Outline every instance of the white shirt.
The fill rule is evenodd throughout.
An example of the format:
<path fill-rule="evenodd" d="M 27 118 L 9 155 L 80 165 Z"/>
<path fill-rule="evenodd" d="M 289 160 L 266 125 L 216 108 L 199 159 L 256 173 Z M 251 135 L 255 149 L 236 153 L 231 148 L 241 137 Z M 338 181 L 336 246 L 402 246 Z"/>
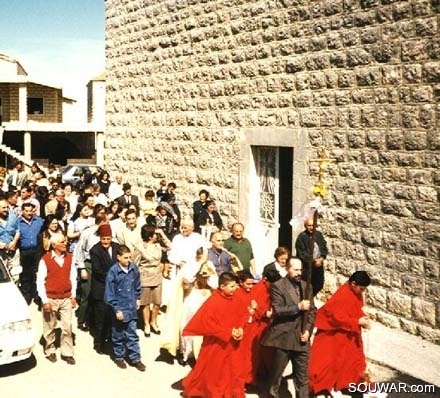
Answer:
<path fill-rule="evenodd" d="M 47 303 L 49 300 L 46 293 L 45 283 L 47 276 L 47 266 L 43 258 L 42 258 L 39 263 L 36 284 L 38 294 L 41 299 L 43 304 Z M 72 261 L 70 272 L 71 292 L 70 297 L 76 297 L 77 281 L 77 271 Z M 64 264 L 65 255 L 58 256 L 52 249 L 51 254 L 51 258 L 62 268 Z"/>
<path fill-rule="evenodd" d="M 171 264 L 178 264 L 182 262 L 193 263 L 195 260 L 197 250 L 201 247 L 206 247 L 206 243 L 202 236 L 199 233 L 193 232 L 188 236 L 185 236 L 181 234 L 175 236 L 172 241 L 171 248 L 168 254 L 168 258 Z"/>
<path fill-rule="evenodd" d="M 275 267 L 276 269 L 279 273 L 281 277 L 285 277 L 287 274 L 287 273 L 286 269 L 279 264 L 275 261 Z"/>
<path fill-rule="evenodd" d="M 122 183 L 120 184 L 119 184 L 116 182 L 112 182 L 109 187 L 108 195 L 109 195 L 110 200 L 114 200 L 118 198 L 124 194 L 122 187 Z"/>

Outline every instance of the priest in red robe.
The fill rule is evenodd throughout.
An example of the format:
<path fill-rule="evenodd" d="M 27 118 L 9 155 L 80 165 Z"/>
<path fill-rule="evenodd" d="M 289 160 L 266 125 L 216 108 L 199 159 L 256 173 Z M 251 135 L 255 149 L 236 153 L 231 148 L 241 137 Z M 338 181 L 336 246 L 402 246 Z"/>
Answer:
<path fill-rule="evenodd" d="M 219 289 L 212 294 L 188 323 L 182 332 L 182 336 L 204 336 L 202 347 L 194 368 L 183 380 L 183 396 L 190 398 L 196 397 L 211 398 L 245 398 L 243 379 L 241 375 L 241 364 L 239 348 L 240 342 L 243 336 L 243 330 L 245 318 L 244 314 L 247 309 L 243 309 L 242 302 L 234 293 L 238 287 L 236 278 L 233 274 L 226 272 L 219 275 Z"/>
<path fill-rule="evenodd" d="M 370 282 L 370 276 L 364 271 L 355 271 L 345 284 L 341 286 L 317 313 L 315 324 L 317 331 L 312 345 L 309 366 L 309 381 L 311 390 L 316 394 L 321 393 L 329 393 L 333 390 L 338 391 L 348 389 L 350 383 L 359 383 L 363 381 L 366 369 L 366 361 L 364 353 L 361 332 L 362 328 L 370 329 L 370 321 L 363 311 L 363 294 Z"/>
<path fill-rule="evenodd" d="M 270 319 L 272 314 L 270 298 L 270 283 L 279 279 L 280 277 L 278 273 L 269 272 L 270 282 L 264 273 L 263 278 L 259 283 L 254 284 L 254 279 L 251 273 L 246 270 L 238 272 L 238 276 L 240 287 L 236 293 L 237 297 L 241 299 L 244 307 L 248 308 L 249 312 L 246 321 L 243 338 L 240 344 L 240 349 L 241 367 L 245 385 L 256 387 L 260 376 L 262 376 L 261 369 L 268 363 L 263 352 L 264 347 L 260 346 L 260 338 L 270 324 Z"/>

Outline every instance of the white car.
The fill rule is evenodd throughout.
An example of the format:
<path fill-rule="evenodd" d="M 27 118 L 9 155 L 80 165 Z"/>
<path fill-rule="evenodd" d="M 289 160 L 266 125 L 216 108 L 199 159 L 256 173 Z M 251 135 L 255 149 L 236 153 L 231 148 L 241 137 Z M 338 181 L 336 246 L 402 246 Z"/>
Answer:
<path fill-rule="evenodd" d="M 100 167 L 96 165 L 86 164 L 70 164 L 63 167 L 60 171 L 62 178 L 62 183 L 71 183 L 74 187 L 78 182 L 82 174 L 87 173 L 93 174 L 97 173 L 101 174 L 104 170 Z"/>
<path fill-rule="evenodd" d="M 25 300 L 2 261 L 0 259 L 0 365 L 2 365 L 27 359 L 31 356 L 35 341 L 36 333 L 32 326 L 30 309 Z"/>

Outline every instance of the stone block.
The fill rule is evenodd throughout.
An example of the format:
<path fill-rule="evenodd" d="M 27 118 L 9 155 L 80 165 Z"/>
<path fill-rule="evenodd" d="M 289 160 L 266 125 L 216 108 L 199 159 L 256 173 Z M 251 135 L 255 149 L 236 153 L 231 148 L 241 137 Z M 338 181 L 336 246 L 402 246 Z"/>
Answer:
<path fill-rule="evenodd" d="M 432 184 L 432 172 L 428 170 L 416 169 L 409 169 L 407 175 L 409 184 L 419 184 L 431 186 Z"/>
<path fill-rule="evenodd" d="M 354 104 L 374 104 L 375 100 L 375 93 L 373 89 L 369 89 L 364 88 L 360 89 L 354 90 L 352 92 L 352 99 Z"/>
<path fill-rule="evenodd" d="M 425 104 L 420 107 L 419 116 L 420 121 L 420 125 L 421 127 L 426 129 L 430 129 L 434 127 L 435 119 L 435 112 L 434 108 L 430 105 L 429 104 Z"/>
<path fill-rule="evenodd" d="M 376 67 L 371 67 L 367 68 L 358 68 L 356 71 L 356 79 L 358 86 L 370 86 L 377 85 L 380 83 L 381 79 L 381 72 L 380 68 Z"/>
<path fill-rule="evenodd" d="M 382 175 L 383 181 L 388 182 L 392 182 L 394 181 L 399 182 L 403 182 L 403 183 L 407 181 L 407 174 L 406 170 L 400 168 L 394 167 L 390 168 L 383 168 L 382 171 Z"/>
<path fill-rule="evenodd" d="M 394 85 L 399 84 L 402 78 L 402 66 L 400 65 L 385 65 L 381 68 L 382 72 L 382 83 L 386 85 Z"/>
<path fill-rule="evenodd" d="M 432 222 L 436 222 L 440 221 L 440 216 L 438 210 L 438 206 L 437 204 L 425 203 L 414 203 L 413 206 L 412 210 L 414 215 L 419 219 Z"/>
<path fill-rule="evenodd" d="M 355 269 L 361 269 L 364 267 L 365 261 L 365 249 L 363 245 L 354 242 L 348 246 L 347 247 L 347 251 L 346 255 L 348 259 L 350 259 Z"/>
<path fill-rule="evenodd" d="M 366 253 L 366 260 L 368 263 L 369 264 L 379 267 L 381 264 L 381 259 L 380 250 L 369 248 L 367 248 Z"/>
<path fill-rule="evenodd" d="M 347 195 L 346 198 L 346 207 L 350 209 L 362 209 L 363 207 L 363 198 L 360 197 L 355 195 Z"/>
<path fill-rule="evenodd" d="M 440 131 L 434 130 L 427 132 L 428 149 L 432 150 L 436 150 L 440 149 Z"/>
<path fill-rule="evenodd" d="M 399 317 L 390 314 L 382 311 L 378 311 L 376 315 L 376 320 L 388 327 L 396 329 L 400 327 Z"/>
<path fill-rule="evenodd" d="M 418 64 L 416 64 L 410 63 L 412 64 L 407 64 L 402 66 L 402 73 L 404 81 L 408 83 L 420 83 L 422 80 L 422 65 Z"/>
<path fill-rule="evenodd" d="M 407 320 L 408 319 L 401 318 L 400 321 L 400 326 L 402 330 L 408 333 L 413 335 L 417 335 L 419 334 L 418 329 L 418 324 L 415 322 Z"/>
<path fill-rule="evenodd" d="M 402 241 L 402 242 L 401 246 L 403 251 L 408 254 L 413 255 L 419 256 L 426 257 L 428 256 L 429 250 L 428 244 L 424 241 L 420 239 L 413 239 L 407 238 Z"/>
<path fill-rule="evenodd" d="M 401 153 L 397 154 L 396 159 L 396 163 L 398 166 L 405 167 L 420 167 L 421 165 L 422 160 L 419 154 L 417 153 L 409 153 L 403 152 L 405 153 Z"/>
<path fill-rule="evenodd" d="M 436 308 L 435 304 L 419 298 L 415 297 L 412 300 L 412 319 L 418 322 L 431 326 L 436 327 Z"/>
<path fill-rule="evenodd" d="M 435 61 L 437 62 L 426 62 L 423 66 L 422 75 L 423 82 L 436 83 L 440 82 L 440 61 Z"/>
<path fill-rule="evenodd" d="M 366 146 L 370 147 L 370 148 L 379 150 L 384 149 L 385 149 L 386 145 L 386 136 L 382 131 L 372 130 L 368 130 L 366 134 Z"/>
<path fill-rule="evenodd" d="M 364 207 L 365 211 L 370 212 L 374 212 L 379 213 L 381 209 L 381 201 L 379 197 L 368 195 L 363 195 L 364 203 Z"/>
<path fill-rule="evenodd" d="M 397 199 L 410 200 L 410 201 L 418 199 L 417 198 L 417 187 L 400 184 L 393 187 L 394 197 Z"/>
<path fill-rule="evenodd" d="M 418 186 L 417 188 L 418 194 L 418 198 L 420 201 L 427 202 L 438 202 L 439 200 L 439 194 L 435 188 L 434 187 L 422 186 Z M 439 236 L 439 241 L 440 239 L 440 235 Z M 440 233 L 440 229 L 439 232 Z"/>
<path fill-rule="evenodd" d="M 359 131 L 349 131 L 348 135 L 347 135 L 349 147 L 352 148 L 363 148 L 365 145 L 365 132 L 361 130 Z"/>
<path fill-rule="evenodd" d="M 382 198 L 381 203 L 382 212 L 385 214 L 393 215 L 401 217 L 410 217 L 413 215 L 412 212 L 412 206 L 404 202 L 393 200 L 383 199 Z"/>
<path fill-rule="evenodd" d="M 403 62 L 420 61 L 426 60 L 428 58 L 425 49 L 425 43 L 421 41 L 415 40 L 409 40 L 401 43 L 401 58 Z"/>
<path fill-rule="evenodd" d="M 320 119 L 319 116 L 319 112 L 316 110 L 314 110 L 305 109 L 300 111 L 300 122 L 301 126 L 306 127 L 315 127 L 319 126 Z"/>
<path fill-rule="evenodd" d="M 438 262 L 434 260 L 425 260 L 424 267 L 424 276 L 427 278 L 434 279 L 438 279 L 440 275 L 440 266 Z"/>
<path fill-rule="evenodd" d="M 397 164 L 396 160 L 397 156 L 396 153 L 392 152 L 384 151 L 380 151 L 379 154 L 379 163 L 383 166 L 394 166 Z M 381 138 L 385 143 L 386 145 L 386 133 L 378 131 L 377 133 L 379 134 Z"/>
<path fill-rule="evenodd" d="M 380 247 L 382 244 L 382 237 L 380 232 L 375 230 L 363 229 L 362 228 L 361 236 L 361 240 L 364 245 L 371 247 Z"/>
<path fill-rule="evenodd" d="M 387 289 L 385 289 L 381 287 L 370 285 L 367 290 L 366 297 L 366 304 L 373 307 L 384 310 L 386 310 L 387 296 Z"/>
<path fill-rule="evenodd" d="M 386 135 L 387 149 L 402 149 L 404 145 L 404 135 L 402 131 L 390 130 L 392 131 L 388 131 Z"/>
<path fill-rule="evenodd" d="M 425 281 L 419 277 L 404 275 L 402 278 L 402 292 L 410 296 L 414 296 L 416 297 L 425 295 Z M 426 284 L 426 292 L 428 293 L 428 281 Z M 439 286 L 440 289 L 440 283 Z"/>
<path fill-rule="evenodd" d="M 437 328 L 433 328 L 426 326 L 422 325 L 418 325 L 418 330 L 420 337 L 424 339 L 430 341 L 435 342 L 437 343 L 440 339 L 440 330 Z"/>
<path fill-rule="evenodd" d="M 355 86 L 356 82 L 356 76 L 354 72 L 355 71 L 348 70 L 344 70 L 339 73 L 339 76 L 338 81 L 339 87 L 344 88 L 351 87 Z"/>
<path fill-rule="evenodd" d="M 437 300 L 438 302 L 438 298 L 440 297 L 440 284 L 439 282 L 431 281 L 427 281 L 426 284 L 426 299 Z M 421 296 L 421 294 L 420 293 L 415 296 Z"/>
<path fill-rule="evenodd" d="M 412 313 L 411 312 L 412 308 L 411 297 L 408 296 L 395 291 L 389 291 L 387 295 L 387 308 L 390 312 L 407 318 L 411 318 Z"/>
<path fill-rule="evenodd" d="M 371 54 L 365 50 L 361 48 L 357 48 L 355 49 L 349 49 L 347 52 L 347 66 L 352 68 L 363 65 L 369 65 L 373 59 Z M 346 37 L 348 36 L 343 37 L 344 44 L 345 46 L 357 44 L 358 39 L 357 35 L 353 35 L 353 32 L 347 33 L 352 37 Z"/>
<path fill-rule="evenodd" d="M 425 238 L 429 241 L 434 242 L 440 242 L 440 227 L 438 224 L 434 223 L 429 225 L 424 234 Z"/>

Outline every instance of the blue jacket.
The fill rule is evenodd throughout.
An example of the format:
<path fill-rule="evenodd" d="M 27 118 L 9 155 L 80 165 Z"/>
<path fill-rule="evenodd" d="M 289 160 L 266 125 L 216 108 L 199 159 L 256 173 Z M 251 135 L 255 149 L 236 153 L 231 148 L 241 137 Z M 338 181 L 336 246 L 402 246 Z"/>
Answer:
<path fill-rule="evenodd" d="M 112 265 L 107 274 L 105 287 L 104 300 L 112 309 L 115 313 L 118 311 L 122 311 L 124 318 L 123 322 L 127 322 L 131 320 L 138 319 L 138 314 L 136 306 L 136 301 L 140 298 L 141 292 L 140 274 L 136 265 L 133 262 L 128 265 L 128 272 L 125 272 L 118 263 Z"/>

